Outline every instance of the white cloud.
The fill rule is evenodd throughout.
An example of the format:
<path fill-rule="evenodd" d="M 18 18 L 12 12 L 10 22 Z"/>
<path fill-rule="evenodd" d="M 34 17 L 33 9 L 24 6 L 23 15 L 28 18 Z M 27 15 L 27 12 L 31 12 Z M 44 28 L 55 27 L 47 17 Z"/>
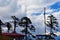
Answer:
<path fill-rule="evenodd" d="M 49 0 L 51 1 L 45 0 L 18 0 L 18 4 L 19 3 L 23 5 L 44 5 L 42 6 L 46 5 L 44 6 L 48 5 L 55 4 L 53 3 L 60 1 L 58 0 Z"/>
<path fill-rule="evenodd" d="M 7 21 L 12 19 L 11 16 L 16 15 L 17 17 L 21 17 L 26 16 L 23 11 L 20 10 L 22 10 L 21 5 L 17 5 L 17 0 L 2 0 L 0 1 L 1 5 L 2 5 L 4 6 L 0 6 L 0 17 L 2 17 L 1 20 Z M 4 1 L 7 1 L 5 2 L 9 1 L 9 4 L 7 5 L 3 4 Z"/>
<path fill-rule="evenodd" d="M 55 1 L 55 0 L 50 0 L 49 2 L 48 0 L 2 0 L 0 1 L 1 5 L 3 5 L 3 7 L 0 6 L 0 16 L 2 16 L 5 17 L 7 15 L 7 16 L 11 16 L 12 15 L 24 14 L 25 15 L 24 13 L 25 13 L 25 8 L 27 6 L 27 13 L 32 13 L 37 11 L 37 12 L 41 12 L 39 10 L 41 10 L 41 6 L 43 8 L 43 7 L 46 7 L 51 5 L 54 4 L 55 2 L 58 2 L 59 0 L 57 0 Z M 7 3 L 9 4 L 7 5 Z M 4 1 L 5 1 L 5 2 Z M 4 3 L 3 2 L 4 2 Z M 6 4 L 5 3 L 6 3 Z M 5 14 L 5 15 L 4 14 Z"/>
<path fill-rule="evenodd" d="M 44 29 L 44 20 L 43 20 L 43 14 L 41 14 L 41 15 L 37 16 L 34 15 L 33 17 L 32 14 L 36 12 L 43 12 L 43 7 L 46 7 L 47 8 L 48 6 L 53 5 L 55 3 L 59 1 L 60 1 L 60 0 L 11 0 L 11 2 L 9 3 L 9 5 L 6 6 L 3 6 L 3 7 L 0 6 L 0 16 L 2 16 L 1 18 L 4 19 L 5 18 L 6 21 L 8 19 L 11 20 L 11 18 L 9 18 L 11 15 L 15 15 L 20 18 L 20 17 L 23 17 L 23 16 L 28 16 L 29 18 L 31 18 L 32 21 L 34 26 L 36 27 L 36 33 L 35 34 L 37 34 L 37 33 L 44 33 L 44 30 L 43 29 Z M 25 8 L 27 8 L 26 10 L 27 10 L 27 14 L 25 14 Z M 48 9 L 49 11 L 46 12 L 52 12 L 53 10 L 50 10 Z M 14 10 L 16 10 L 14 11 Z M 3 18 L 3 17 L 5 17 Z M 0 1 L 1 2 L 1 1 Z M 3 1 L 2 2 L 3 2 Z M 5 4 L 4 4 L 5 5 Z M 17 8 L 17 9 L 16 9 Z M 39 29 L 39 30 L 38 29 Z"/>
<path fill-rule="evenodd" d="M 2 0 L 1 6 L 2 5 L 4 6 L 1 7 L 0 5 L 0 16 L 4 16 L 12 14 L 14 12 L 15 12 L 17 7 L 15 6 L 17 6 L 16 3 L 17 3 L 16 0 L 9 0 L 9 5 L 6 0 L 6 4 L 7 2 L 6 6 L 5 4 L 3 4 L 5 0 Z M 7 6 L 7 4 L 8 4 L 8 5 Z"/>
<path fill-rule="evenodd" d="M 45 32 L 44 19 L 44 15 L 43 14 L 39 15 L 31 15 L 34 13 L 29 13 L 31 14 L 27 14 L 29 18 L 30 18 L 33 23 L 34 26 L 35 24 L 36 30 L 36 34 L 39 33 L 40 33 L 40 34 Z M 52 9 L 48 9 L 47 8 L 46 13 L 49 13 L 45 15 L 47 16 L 50 15 L 50 11 L 51 13 L 52 14 L 56 17 L 59 24 L 60 27 L 60 24 L 60 11 L 58 12 L 54 12 L 54 10 Z M 48 26 L 46 31 L 49 33 L 50 29 L 49 31 L 49 27 Z M 60 32 L 59 28 L 60 30 L 60 28 L 59 26 L 57 29 L 59 30 L 57 32 Z M 56 34 L 57 34 L 58 33 L 56 33 Z"/>
<path fill-rule="evenodd" d="M 38 12 L 45 7 L 47 7 L 54 4 L 55 3 L 60 1 L 58 0 L 48 0 L 50 1 L 46 0 L 18 0 L 18 4 L 20 4 L 23 8 L 24 11 L 26 7 L 27 13 L 31 13 L 38 11 L 36 12 Z M 27 15 L 28 15 L 29 14 L 27 14 Z"/>

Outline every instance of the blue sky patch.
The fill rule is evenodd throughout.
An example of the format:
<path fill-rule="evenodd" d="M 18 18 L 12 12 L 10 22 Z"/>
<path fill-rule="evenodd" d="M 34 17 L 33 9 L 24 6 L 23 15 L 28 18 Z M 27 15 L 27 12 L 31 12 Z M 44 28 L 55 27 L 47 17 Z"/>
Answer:
<path fill-rule="evenodd" d="M 52 10 L 53 9 L 59 9 L 60 7 L 60 2 L 55 3 L 54 5 L 50 6 Z"/>
<path fill-rule="evenodd" d="M 40 12 L 39 13 L 35 13 L 31 14 L 37 16 L 41 14 Z"/>

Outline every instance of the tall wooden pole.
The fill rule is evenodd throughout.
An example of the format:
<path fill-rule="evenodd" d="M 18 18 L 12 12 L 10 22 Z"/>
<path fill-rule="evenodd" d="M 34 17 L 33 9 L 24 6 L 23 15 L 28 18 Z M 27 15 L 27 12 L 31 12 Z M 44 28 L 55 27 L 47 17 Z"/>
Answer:
<path fill-rule="evenodd" d="M 44 25 L 46 22 L 46 15 L 45 17 L 46 12 L 45 14 L 46 8 L 44 8 Z M 45 40 L 46 40 L 46 24 L 45 26 Z"/>

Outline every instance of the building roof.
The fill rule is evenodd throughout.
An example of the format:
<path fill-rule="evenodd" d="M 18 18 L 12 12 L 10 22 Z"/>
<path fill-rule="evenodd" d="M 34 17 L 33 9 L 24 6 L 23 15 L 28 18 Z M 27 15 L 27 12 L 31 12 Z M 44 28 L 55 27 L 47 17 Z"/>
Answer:
<path fill-rule="evenodd" d="M 7 36 L 14 37 L 24 37 L 26 35 L 14 33 L 2 33 L 3 36 Z"/>

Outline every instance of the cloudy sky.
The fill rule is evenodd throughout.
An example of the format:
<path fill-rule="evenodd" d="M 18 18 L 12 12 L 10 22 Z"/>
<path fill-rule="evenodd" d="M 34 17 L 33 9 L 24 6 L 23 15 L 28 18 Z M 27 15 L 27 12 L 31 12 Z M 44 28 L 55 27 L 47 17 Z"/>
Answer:
<path fill-rule="evenodd" d="M 45 10 L 43 10 L 45 6 L 46 10 L 46 15 L 52 14 L 58 19 L 59 25 L 60 26 L 60 0 L 0 0 L 0 19 L 4 21 L 4 22 L 7 21 L 12 20 L 11 16 L 15 15 L 16 17 L 20 18 L 26 16 L 30 18 L 34 26 L 35 26 L 36 30 L 35 34 L 38 34 L 36 33 L 40 34 L 44 33 L 44 30 L 43 29 L 45 28 L 44 24 L 44 20 L 43 16 L 44 18 L 43 14 L 44 12 L 43 11 Z M 49 29 L 48 27 L 46 31 L 49 32 L 48 28 Z M 60 30 L 58 31 L 59 33 L 60 31 Z M 60 28 L 60 27 L 59 27 L 59 28 Z"/>

